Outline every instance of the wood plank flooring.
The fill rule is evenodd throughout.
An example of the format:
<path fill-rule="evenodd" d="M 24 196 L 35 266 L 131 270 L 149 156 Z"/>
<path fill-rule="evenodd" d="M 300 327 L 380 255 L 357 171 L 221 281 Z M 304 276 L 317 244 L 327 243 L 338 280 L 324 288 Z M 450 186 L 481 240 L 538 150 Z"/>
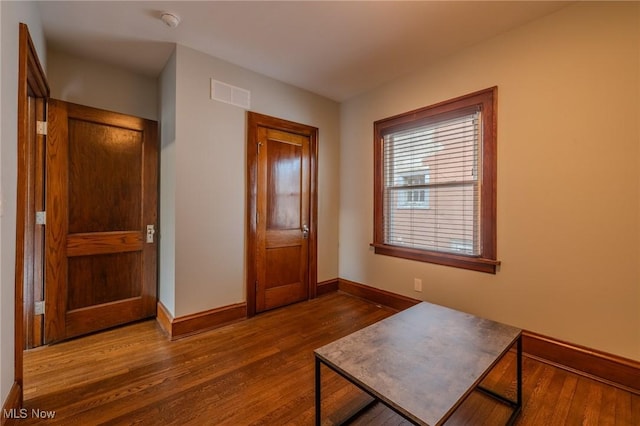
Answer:
<path fill-rule="evenodd" d="M 313 349 L 393 314 L 392 310 L 340 293 L 334 293 L 316 299 L 266 313 L 232 325 L 172 342 L 168 341 L 154 321 L 142 322 L 25 353 L 25 406 L 29 416 L 18 424 L 125 425 L 312 425 L 314 417 L 314 366 Z M 524 409 L 516 425 L 640 425 L 640 397 L 525 357 L 523 361 Z M 323 369 L 323 417 L 327 426 L 349 417 L 368 397 L 334 373 Z M 508 408 L 479 392 L 473 392 L 446 425 L 501 425 L 510 413 Z M 486 379 L 483 385 L 512 396 L 515 392 L 515 356 L 509 353 Z M 403 425 L 410 424 L 382 405 L 377 404 L 350 423 L 354 425 Z M 54 419 L 39 419 L 32 414 L 55 412 Z"/>

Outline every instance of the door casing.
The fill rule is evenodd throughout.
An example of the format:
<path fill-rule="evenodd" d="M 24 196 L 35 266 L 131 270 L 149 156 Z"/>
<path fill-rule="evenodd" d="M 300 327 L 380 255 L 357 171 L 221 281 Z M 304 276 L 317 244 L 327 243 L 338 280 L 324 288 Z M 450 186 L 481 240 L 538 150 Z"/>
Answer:
<path fill-rule="evenodd" d="M 34 288 L 34 270 L 43 267 L 44 258 L 35 254 L 34 240 L 36 227 L 34 209 L 35 190 L 30 180 L 34 178 L 36 165 L 29 154 L 36 148 L 29 146 L 35 139 L 29 136 L 36 131 L 31 127 L 36 123 L 29 119 L 29 105 L 30 99 L 43 104 L 50 92 L 47 80 L 26 24 L 21 23 L 19 27 L 18 91 L 17 165 L 16 243 L 14 317 L 14 385 L 12 392 L 16 393 L 13 402 L 21 408 L 23 399 L 23 350 L 25 342 L 24 311 L 24 288 Z M 37 108 L 40 112 L 44 117 L 44 108 Z"/>
<path fill-rule="evenodd" d="M 294 133 L 308 137 L 310 145 L 310 184 L 309 229 L 308 254 L 309 258 L 308 267 L 308 290 L 309 299 L 315 298 L 317 294 L 317 186 L 318 178 L 317 168 L 318 154 L 318 129 L 314 127 L 253 112 L 248 112 L 247 119 L 247 191 L 246 195 L 247 203 L 247 215 L 246 219 L 247 239 L 246 293 L 247 305 L 247 316 L 252 318 L 256 313 L 256 282 L 258 274 L 256 266 L 257 242 L 257 224 L 256 220 L 257 210 L 257 197 L 258 179 L 257 168 L 258 163 L 257 150 L 258 127 L 262 127 Z"/>

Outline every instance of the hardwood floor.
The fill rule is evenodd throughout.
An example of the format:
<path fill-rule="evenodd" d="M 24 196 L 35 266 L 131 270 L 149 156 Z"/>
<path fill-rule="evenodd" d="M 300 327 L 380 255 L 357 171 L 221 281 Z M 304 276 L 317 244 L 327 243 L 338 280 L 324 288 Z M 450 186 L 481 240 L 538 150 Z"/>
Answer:
<path fill-rule="evenodd" d="M 392 310 L 340 293 L 332 293 L 313 300 L 262 314 L 249 320 L 172 342 L 164 336 L 155 321 L 142 322 L 25 353 L 25 406 L 29 417 L 18 424 L 60 424 L 91 425 L 96 424 L 191 425 L 312 425 L 314 413 L 314 366 L 313 349 L 393 314 Z M 524 409 L 516 425 L 640 425 L 640 397 L 525 357 L 523 361 Z M 323 411 L 326 425 L 348 417 L 367 396 L 327 369 L 323 369 Z M 500 425 L 509 416 L 509 409 L 479 392 L 473 392 L 446 425 Z M 515 391 L 514 356 L 510 353 L 494 369 L 483 384 L 512 396 Z M 377 404 L 351 423 L 355 425 L 398 425 L 409 424 L 384 406 Z M 45 420 L 34 417 L 32 409 L 45 414 L 55 411 L 55 418 Z"/>

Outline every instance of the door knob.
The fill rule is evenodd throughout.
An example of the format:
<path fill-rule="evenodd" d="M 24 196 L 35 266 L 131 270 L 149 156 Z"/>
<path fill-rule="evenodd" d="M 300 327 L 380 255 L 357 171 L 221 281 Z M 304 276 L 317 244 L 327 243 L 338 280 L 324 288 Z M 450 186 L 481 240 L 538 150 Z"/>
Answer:
<path fill-rule="evenodd" d="M 302 227 L 303 238 L 306 239 L 308 238 L 309 233 L 309 229 L 307 225 L 305 223 Z"/>

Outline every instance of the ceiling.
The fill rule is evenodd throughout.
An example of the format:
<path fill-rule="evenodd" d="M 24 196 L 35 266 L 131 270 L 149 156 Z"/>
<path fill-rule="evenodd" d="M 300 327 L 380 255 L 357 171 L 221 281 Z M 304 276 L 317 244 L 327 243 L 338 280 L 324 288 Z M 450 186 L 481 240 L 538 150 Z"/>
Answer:
<path fill-rule="evenodd" d="M 536 1 L 230 1 L 41 1 L 37 4 L 41 14 L 45 36 L 51 48 L 121 66 L 145 75 L 158 76 L 177 43 L 335 100 L 342 101 L 434 62 L 443 57 L 560 9 L 571 2 Z M 180 16 L 181 22 L 177 28 L 170 28 L 158 19 L 162 11 L 170 11 Z"/>

